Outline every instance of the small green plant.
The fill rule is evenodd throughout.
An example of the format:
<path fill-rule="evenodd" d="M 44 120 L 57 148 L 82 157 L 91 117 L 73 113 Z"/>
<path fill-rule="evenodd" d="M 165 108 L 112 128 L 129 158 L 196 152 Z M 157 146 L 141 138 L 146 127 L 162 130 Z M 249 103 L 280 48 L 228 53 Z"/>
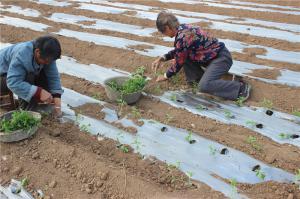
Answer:
<path fill-rule="evenodd" d="M 26 111 L 16 111 L 12 113 L 12 115 L 11 119 L 7 120 L 8 119 L 2 119 L 0 122 L 0 131 L 6 133 L 10 133 L 13 131 L 21 129 L 26 130 L 28 130 L 35 126 L 37 126 L 40 122 L 40 120 L 36 118 Z"/>
<path fill-rule="evenodd" d="M 261 151 L 261 147 L 262 149 L 261 145 L 258 144 L 257 141 L 256 137 L 252 136 L 248 136 L 247 140 L 245 141 L 252 146 L 255 150 L 260 151 Z"/>
<path fill-rule="evenodd" d="M 217 151 L 217 150 L 214 146 L 210 145 L 209 146 L 209 153 L 210 155 L 215 156 Z"/>
<path fill-rule="evenodd" d="M 198 83 L 197 82 L 193 82 L 192 85 L 192 93 L 195 94 L 198 92 Z"/>
<path fill-rule="evenodd" d="M 102 97 L 101 93 L 94 93 L 93 95 L 92 93 L 92 98 L 96 99 L 97 100 L 102 100 L 103 99 L 103 95 Z"/>
<path fill-rule="evenodd" d="M 299 184 L 299 190 L 300 188 L 300 170 L 299 168 L 297 172 L 296 170 L 295 177 L 295 179 L 294 180 L 295 184 Z"/>
<path fill-rule="evenodd" d="M 141 67 L 138 67 L 132 75 L 134 76 L 137 75 L 144 76 L 144 75 L 146 68 L 143 66 L 139 66 Z"/>
<path fill-rule="evenodd" d="M 177 99 L 177 97 L 174 93 L 172 96 L 171 94 L 170 100 L 172 101 L 176 101 Z"/>
<path fill-rule="evenodd" d="M 264 98 L 262 102 L 260 103 L 262 107 L 266 108 L 267 109 L 272 109 L 273 107 L 273 102 L 272 101 L 265 98 Z"/>
<path fill-rule="evenodd" d="M 187 136 L 185 138 L 186 141 L 189 142 L 192 140 L 192 133 L 193 132 L 189 131 Z"/>
<path fill-rule="evenodd" d="M 121 145 L 120 148 L 121 151 L 125 153 L 128 153 L 129 151 L 128 147 L 124 145 Z"/>
<path fill-rule="evenodd" d="M 137 118 L 135 119 L 141 118 L 141 114 L 139 110 L 139 109 L 134 106 L 133 106 L 131 110 L 131 112 L 134 117 L 135 118 Z"/>
<path fill-rule="evenodd" d="M 138 153 L 140 151 L 142 144 L 138 138 L 137 136 L 132 144 L 135 145 L 135 149 L 137 150 Z"/>
<path fill-rule="evenodd" d="M 256 171 L 255 169 L 256 176 L 262 180 L 264 180 L 266 176 L 264 172 L 259 169 L 257 169 Z"/>
<path fill-rule="evenodd" d="M 206 109 L 203 105 L 199 104 L 196 106 L 196 108 L 197 110 L 202 111 Z"/>
<path fill-rule="evenodd" d="M 294 115 L 300 117 L 300 111 L 298 110 L 293 110 L 292 113 Z"/>
<path fill-rule="evenodd" d="M 170 123 L 173 119 L 173 115 L 172 117 L 171 115 L 167 113 L 165 116 L 165 122 L 166 124 Z"/>
<path fill-rule="evenodd" d="M 171 77 L 171 82 L 176 85 L 178 85 L 180 81 L 180 78 L 178 74 L 174 75 Z"/>
<path fill-rule="evenodd" d="M 193 173 L 189 171 L 187 171 L 186 174 L 188 177 L 188 185 L 189 185 L 193 184 L 191 183 L 191 179 L 193 175 Z"/>
<path fill-rule="evenodd" d="M 233 119 L 234 118 L 234 114 L 233 116 L 232 114 L 229 110 L 225 110 L 224 113 L 226 118 L 229 119 Z"/>
<path fill-rule="evenodd" d="M 232 198 L 235 198 L 235 196 L 237 193 L 237 183 L 236 179 L 230 179 L 230 184 L 232 192 L 232 196 L 233 194 Z"/>
<path fill-rule="evenodd" d="M 249 120 L 247 122 L 246 120 L 246 125 L 252 128 L 254 128 L 255 127 L 257 123 L 255 121 Z"/>
<path fill-rule="evenodd" d="M 29 182 L 28 178 L 23 178 L 21 181 L 21 185 L 22 187 L 26 187 L 29 183 Z"/>
<path fill-rule="evenodd" d="M 237 106 L 242 107 L 243 106 L 245 101 L 245 97 L 240 96 L 242 97 L 238 97 L 236 101 L 235 102 L 235 103 Z"/>
<path fill-rule="evenodd" d="M 143 90 L 147 82 L 146 76 L 145 78 L 143 75 L 144 71 L 145 70 L 140 67 L 131 75 L 130 79 L 126 80 L 122 85 L 120 85 L 115 81 L 111 81 L 105 84 L 108 86 L 112 89 L 121 93 L 121 97 L 123 100 L 123 96 L 129 94 L 141 91 Z"/>
<path fill-rule="evenodd" d="M 292 135 L 293 134 L 280 133 L 278 136 L 282 139 L 291 139 Z"/>
<path fill-rule="evenodd" d="M 123 107 L 127 104 L 124 100 L 120 98 L 121 99 L 117 99 L 117 101 L 119 108 L 118 114 L 121 115 L 122 115 L 123 109 Z"/>
<path fill-rule="evenodd" d="M 174 164 L 168 164 L 167 166 L 168 170 L 177 169 L 179 169 L 181 162 L 180 161 L 176 161 L 176 163 Z"/>
<path fill-rule="evenodd" d="M 86 124 L 88 125 L 84 124 L 83 124 L 81 125 L 80 126 L 80 131 L 87 132 L 85 133 L 90 133 L 90 129 L 89 129 L 91 125 L 92 124 Z"/>

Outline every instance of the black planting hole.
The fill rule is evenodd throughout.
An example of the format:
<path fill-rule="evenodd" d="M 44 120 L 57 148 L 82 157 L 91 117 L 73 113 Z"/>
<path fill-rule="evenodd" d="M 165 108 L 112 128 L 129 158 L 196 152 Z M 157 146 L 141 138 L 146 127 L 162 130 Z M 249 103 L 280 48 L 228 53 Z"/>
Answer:
<path fill-rule="evenodd" d="M 260 165 L 255 165 L 252 169 L 253 173 L 254 172 L 261 169 Z"/>
<path fill-rule="evenodd" d="M 229 151 L 227 148 L 223 148 L 220 153 L 220 154 L 225 155 L 226 155 L 230 152 Z"/>
<path fill-rule="evenodd" d="M 167 127 L 162 127 L 161 130 L 161 132 L 166 132 L 167 131 Z"/>
<path fill-rule="evenodd" d="M 124 144 L 117 144 L 116 147 L 119 148 Z"/>
<path fill-rule="evenodd" d="M 184 101 L 179 99 L 175 100 L 180 103 L 183 103 Z"/>
<path fill-rule="evenodd" d="M 189 143 L 192 144 L 196 143 L 196 140 L 190 140 Z"/>
<path fill-rule="evenodd" d="M 263 124 L 256 124 L 256 127 L 260 129 L 262 129 L 263 128 Z"/>
<path fill-rule="evenodd" d="M 296 139 L 300 137 L 300 136 L 296 134 L 292 134 L 291 137 L 292 139 Z"/>
<path fill-rule="evenodd" d="M 270 116 L 273 114 L 273 111 L 269 110 L 268 111 L 267 109 L 266 114 Z"/>

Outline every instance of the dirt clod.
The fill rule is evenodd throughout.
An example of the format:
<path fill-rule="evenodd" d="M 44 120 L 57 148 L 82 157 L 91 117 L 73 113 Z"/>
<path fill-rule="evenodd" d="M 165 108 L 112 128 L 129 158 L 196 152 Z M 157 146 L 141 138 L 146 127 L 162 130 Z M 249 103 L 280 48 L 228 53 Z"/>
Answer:
<path fill-rule="evenodd" d="M 50 188 L 55 188 L 57 184 L 58 183 L 54 180 L 50 182 L 49 185 Z"/>
<path fill-rule="evenodd" d="M 18 176 L 23 170 L 23 168 L 21 167 L 16 167 L 12 170 L 12 174 L 16 176 Z"/>

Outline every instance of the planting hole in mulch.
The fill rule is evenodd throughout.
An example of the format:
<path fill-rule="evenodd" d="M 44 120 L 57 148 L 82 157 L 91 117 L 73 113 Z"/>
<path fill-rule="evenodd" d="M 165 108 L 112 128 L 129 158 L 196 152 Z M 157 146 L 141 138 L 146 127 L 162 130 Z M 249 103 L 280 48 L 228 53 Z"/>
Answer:
<path fill-rule="evenodd" d="M 269 110 L 268 111 L 267 109 L 266 114 L 270 116 L 273 114 L 273 111 Z"/>
<path fill-rule="evenodd" d="M 192 144 L 196 143 L 196 140 L 190 140 L 189 143 Z"/>
<path fill-rule="evenodd" d="M 260 165 L 255 165 L 252 169 L 253 173 L 254 172 L 261 169 Z"/>
<path fill-rule="evenodd" d="M 220 153 L 220 154 L 225 155 L 226 155 L 230 152 L 229 151 L 227 148 L 223 148 Z"/>
<path fill-rule="evenodd" d="M 167 127 L 162 127 L 161 130 L 161 132 L 166 132 L 167 131 Z"/>
<path fill-rule="evenodd" d="M 291 137 L 292 139 L 296 139 L 300 137 L 300 136 L 296 134 L 292 134 Z"/>
<path fill-rule="evenodd" d="M 260 129 L 262 129 L 263 128 L 263 124 L 256 124 L 256 127 Z"/>
<path fill-rule="evenodd" d="M 179 99 L 175 100 L 180 103 L 183 103 L 184 101 Z"/>

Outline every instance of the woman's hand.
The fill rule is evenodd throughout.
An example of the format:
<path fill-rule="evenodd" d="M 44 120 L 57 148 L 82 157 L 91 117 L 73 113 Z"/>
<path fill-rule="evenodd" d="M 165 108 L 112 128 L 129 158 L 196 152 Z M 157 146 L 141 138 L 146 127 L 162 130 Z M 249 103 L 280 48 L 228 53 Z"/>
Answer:
<path fill-rule="evenodd" d="M 152 64 L 152 70 L 154 70 L 155 74 L 157 70 L 160 66 L 163 61 L 165 61 L 165 58 L 161 56 L 162 57 L 157 58 Z"/>

